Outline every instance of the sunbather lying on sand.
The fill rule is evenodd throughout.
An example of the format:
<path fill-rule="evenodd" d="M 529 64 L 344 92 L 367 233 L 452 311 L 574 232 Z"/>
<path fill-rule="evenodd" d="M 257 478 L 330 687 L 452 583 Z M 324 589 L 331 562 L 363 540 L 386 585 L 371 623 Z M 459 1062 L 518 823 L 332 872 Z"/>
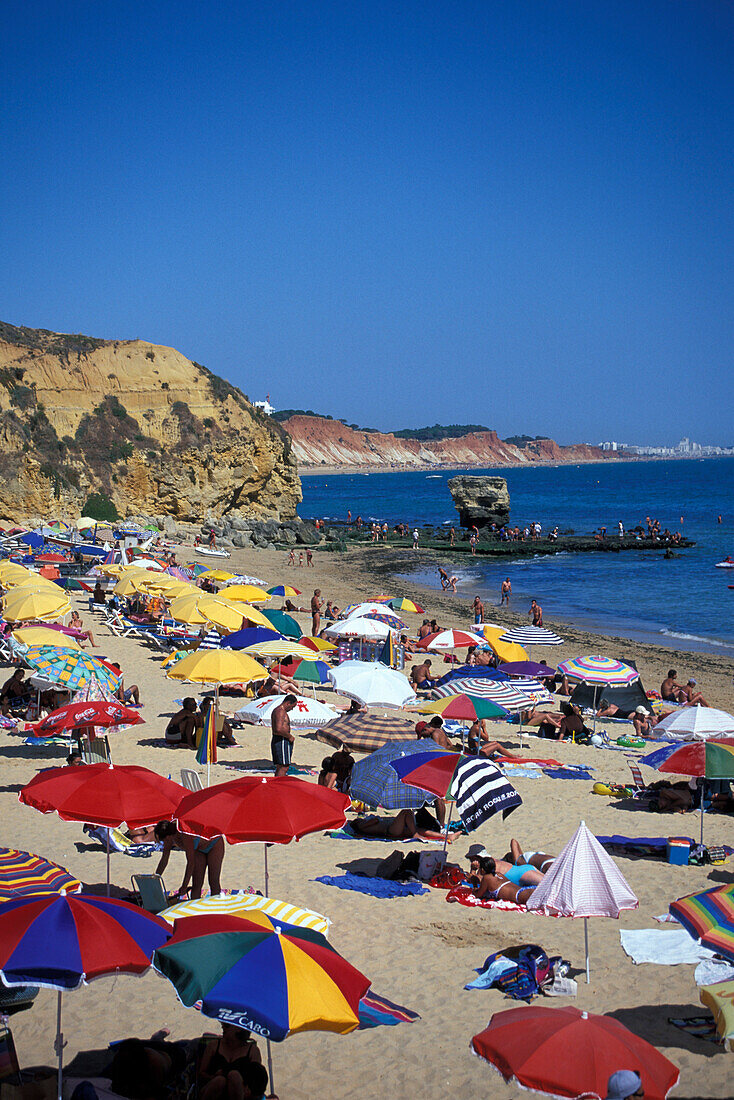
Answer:
<path fill-rule="evenodd" d="M 514 838 L 511 842 L 512 850 L 502 859 L 494 859 L 483 849 L 473 846 L 469 853 L 470 863 L 470 876 L 476 883 L 480 883 L 483 876 L 486 872 L 482 871 L 482 861 L 491 860 L 494 867 L 493 874 L 497 874 L 517 886 L 535 886 L 542 882 L 546 869 L 553 861 L 553 857 L 545 853 L 533 853 L 534 863 L 524 855 L 518 842 Z"/>
<path fill-rule="evenodd" d="M 481 899 L 510 901 L 520 905 L 526 904 L 537 884 L 527 885 L 520 885 L 504 874 L 497 873 L 495 860 L 490 857 L 480 857 L 478 861 L 479 882 L 475 894 Z M 508 865 L 513 872 L 521 870 Z"/>
<path fill-rule="evenodd" d="M 417 822 L 417 816 L 411 809 L 403 809 L 392 819 L 380 818 L 375 815 L 355 819 L 351 823 L 352 830 L 359 835 L 381 837 L 388 839 L 409 839 L 418 835 L 424 839 L 444 841 L 446 838 L 450 844 L 456 837 L 449 835 L 447 839 L 440 831 L 422 827 Z M 418 816 L 423 813 L 419 809 Z"/>

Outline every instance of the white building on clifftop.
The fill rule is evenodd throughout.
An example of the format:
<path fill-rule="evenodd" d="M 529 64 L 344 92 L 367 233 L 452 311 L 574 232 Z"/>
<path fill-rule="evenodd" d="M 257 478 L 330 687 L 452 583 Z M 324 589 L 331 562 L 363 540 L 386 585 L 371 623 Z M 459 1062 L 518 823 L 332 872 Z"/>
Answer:
<path fill-rule="evenodd" d="M 256 401 L 252 402 L 253 406 L 262 410 L 266 415 L 271 416 L 275 412 L 275 408 L 270 404 L 270 396 L 268 393 L 264 401 Z"/>

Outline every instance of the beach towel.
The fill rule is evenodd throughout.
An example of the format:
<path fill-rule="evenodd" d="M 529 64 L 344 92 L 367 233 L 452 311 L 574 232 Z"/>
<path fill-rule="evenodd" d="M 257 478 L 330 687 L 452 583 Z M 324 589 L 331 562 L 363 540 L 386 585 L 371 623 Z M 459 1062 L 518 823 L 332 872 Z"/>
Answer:
<path fill-rule="evenodd" d="M 719 982 L 731 981 L 734 977 L 734 966 L 731 962 L 721 959 L 712 958 L 704 960 L 698 964 L 694 973 L 694 979 L 697 986 L 710 985 Z"/>
<path fill-rule="evenodd" d="M 721 1042 L 717 1032 L 715 1021 L 713 1015 L 698 1015 L 687 1017 L 668 1017 L 668 1022 L 672 1025 L 699 1039 L 710 1042 L 717 1043 Z"/>
<path fill-rule="evenodd" d="M 238 771 L 240 774 L 251 775 L 271 775 L 276 771 L 274 766 L 267 765 L 257 768 L 250 767 L 245 763 L 229 762 L 221 765 L 226 769 Z M 287 776 L 314 776 L 319 774 L 319 769 L 301 765 L 291 764 L 288 769 Z"/>
<path fill-rule="evenodd" d="M 138 858 L 151 856 L 154 852 L 159 852 L 163 850 L 163 842 L 157 843 L 133 844 L 128 837 L 118 829 L 108 829 L 102 825 L 86 830 L 86 835 L 98 841 L 106 850 L 107 846 L 107 838 L 109 833 L 109 846 L 110 852 L 118 852 Z"/>
<path fill-rule="evenodd" d="M 68 749 L 70 743 L 70 739 L 61 736 L 41 737 L 35 737 L 31 736 L 24 739 L 21 743 L 28 746 L 39 747 L 61 746 Z"/>
<path fill-rule="evenodd" d="M 359 1030 L 372 1028 L 383 1025 L 392 1026 L 405 1022 L 413 1023 L 421 1018 L 417 1013 L 404 1006 L 399 1005 L 369 990 L 359 1002 Z"/>
<path fill-rule="evenodd" d="M 545 775 L 555 779 L 566 779 L 585 780 L 589 781 L 593 778 L 590 769 L 581 767 L 576 768 L 566 767 L 558 768 L 544 768 Z"/>
<path fill-rule="evenodd" d="M 439 842 L 428 840 L 418 835 L 410 838 L 402 838 L 398 839 L 390 837 L 366 836 L 354 832 L 349 824 L 338 829 L 329 831 L 324 835 L 334 839 L 347 840 L 357 840 L 370 842 L 374 841 L 383 842 L 387 841 L 394 843 L 418 844 L 423 843 L 430 844 Z"/>
<path fill-rule="evenodd" d="M 419 883 L 402 883 L 384 879 L 368 878 L 350 873 L 338 876 L 325 876 L 317 877 L 314 881 L 318 882 L 344 890 L 360 892 L 377 898 L 388 899 L 418 895 L 430 892 Z"/>
<path fill-rule="evenodd" d="M 698 944 L 684 928 L 667 930 L 656 929 L 620 930 L 620 938 L 623 949 L 635 964 L 650 963 L 661 965 L 695 964 L 713 957 L 714 953 Z"/>
<path fill-rule="evenodd" d="M 518 778 L 541 779 L 544 773 L 540 767 L 528 767 L 502 764 L 502 770 L 505 775 L 510 778 Z"/>
<path fill-rule="evenodd" d="M 447 891 L 446 901 L 452 903 L 457 902 L 468 907 L 491 909 L 497 909 L 527 912 L 526 906 L 503 900 L 479 899 L 470 887 L 458 886 Z"/>
<path fill-rule="evenodd" d="M 524 758 L 520 761 L 514 758 L 498 756 L 493 761 L 503 766 L 506 764 L 510 765 L 535 766 L 542 768 L 547 767 L 563 767 L 562 762 L 555 759 Z"/>

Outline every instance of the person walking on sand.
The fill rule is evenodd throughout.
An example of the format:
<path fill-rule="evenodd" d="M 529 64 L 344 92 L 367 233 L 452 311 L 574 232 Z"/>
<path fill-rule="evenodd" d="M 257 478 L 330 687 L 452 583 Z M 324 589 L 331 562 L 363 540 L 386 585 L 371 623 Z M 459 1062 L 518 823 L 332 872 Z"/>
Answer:
<path fill-rule="evenodd" d="M 455 528 L 452 526 L 450 529 L 449 538 L 449 542 L 450 546 L 455 546 Z"/>
<path fill-rule="evenodd" d="M 536 599 L 534 597 L 531 602 L 531 606 L 528 613 L 532 620 L 532 625 L 536 627 L 543 627 L 543 612 L 542 607 L 538 604 Z"/>
<path fill-rule="evenodd" d="M 473 602 L 474 625 L 484 622 L 484 607 L 479 595 L 476 595 Z"/>
<path fill-rule="evenodd" d="M 412 536 L 413 540 L 412 550 L 418 550 L 419 535 L 418 528 L 414 528 Z"/>
<path fill-rule="evenodd" d="M 321 590 L 317 589 L 314 593 L 310 603 L 310 607 L 312 618 L 312 635 L 317 636 L 319 632 L 321 615 L 320 614 L 323 601 L 321 598 Z"/>
<path fill-rule="evenodd" d="M 473 531 L 469 540 L 472 555 L 476 555 L 477 537 Z"/>
<path fill-rule="evenodd" d="M 295 739 L 291 730 L 289 713 L 296 706 L 297 700 L 295 694 L 287 694 L 282 703 L 273 710 L 271 716 L 271 754 L 276 777 L 282 777 L 287 775 L 292 759 L 293 746 Z"/>
<path fill-rule="evenodd" d="M 503 606 L 505 603 L 509 606 L 512 589 L 510 578 L 506 577 L 501 586 L 501 597 L 500 606 Z"/>

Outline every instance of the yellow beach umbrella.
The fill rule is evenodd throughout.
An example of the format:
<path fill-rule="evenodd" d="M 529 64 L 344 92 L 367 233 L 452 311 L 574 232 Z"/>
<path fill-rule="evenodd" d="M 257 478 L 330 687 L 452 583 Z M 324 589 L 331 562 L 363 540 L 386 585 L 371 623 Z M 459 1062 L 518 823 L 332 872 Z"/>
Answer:
<path fill-rule="evenodd" d="M 247 625 L 252 626 L 261 626 L 267 629 L 271 630 L 275 629 L 269 619 L 260 611 L 252 605 L 246 603 L 235 604 L 238 609 L 240 614 L 245 617 Z"/>
<path fill-rule="evenodd" d="M 244 648 L 243 652 L 256 654 L 261 657 L 281 657 L 292 656 L 308 661 L 315 661 L 319 659 L 318 653 L 295 641 L 275 639 L 259 643 Z"/>
<path fill-rule="evenodd" d="M 501 642 L 499 639 L 507 632 L 507 628 L 484 625 L 480 628 L 475 627 L 475 631 L 484 635 L 488 644 L 497 657 L 503 662 L 512 662 L 525 661 L 529 659 L 526 651 L 523 647 L 516 643 Z"/>
<path fill-rule="evenodd" d="M 146 591 L 154 591 L 161 594 L 169 593 L 178 594 L 179 588 L 188 591 L 190 587 L 188 583 L 172 576 L 168 575 L 162 575 L 153 571 L 145 573 L 142 577 L 136 578 L 136 582 L 140 588 Z"/>
<path fill-rule="evenodd" d="M 312 649 L 316 652 L 335 652 L 339 649 L 337 645 L 319 636 L 304 636 L 300 639 L 300 643 Z"/>
<path fill-rule="evenodd" d="M 115 594 L 127 597 L 139 593 L 141 590 L 138 584 L 136 577 L 132 576 L 122 576 L 115 585 L 113 590 Z"/>
<path fill-rule="evenodd" d="M 270 601 L 272 597 L 264 590 L 257 586 L 248 584 L 226 586 L 219 594 L 230 600 L 237 602 L 247 602 L 251 603 L 266 602 Z"/>
<path fill-rule="evenodd" d="M 203 598 L 203 594 L 192 593 L 176 597 L 170 602 L 170 612 L 175 621 L 190 625 L 198 626 L 206 624 L 208 620 L 199 609 L 199 601 Z"/>
<path fill-rule="evenodd" d="M 39 576 L 33 573 L 22 564 L 6 559 L 0 562 L 0 584 L 6 586 L 6 581 L 15 578 L 20 578 L 19 583 L 23 583 L 23 579 L 28 580 L 34 576 Z"/>
<path fill-rule="evenodd" d="M 15 588 L 4 597 L 3 602 L 4 615 L 7 621 L 12 622 L 39 620 L 54 621 L 72 609 L 67 594 L 57 586 L 28 585 Z"/>
<path fill-rule="evenodd" d="M 78 641 L 70 635 L 42 626 L 19 627 L 12 632 L 12 637 L 25 646 L 61 646 L 66 649 L 82 650 Z"/>
<path fill-rule="evenodd" d="M 26 576 L 16 575 L 10 576 L 0 582 L 7 592 L 20 587 L 35 587 L 42 588 L 50 586 L 59 591 L 59 586 L 55 585 L 53 581 L 42 575 L 29 572 Z"/>
<path fill-rule="evenodd" d="M 201 578 L 217 582 L 223 582 L 234 578 L 236 576 L 230 572 L 219 569 L 211 569 L 199 574 Z"/>
<path fill-rule="evenodd" d="M 208 621 L 226 633 L 230 633 L 242 629 L 245 614 L 249 622 L 251 614 L 255 609 L 246 604 L 238 604 L 217 596 L 209 596 L 205 601 L 200 599 L 199 604 L 200 609 Z"/>
<path fill-rule="evenodd" d="M 268 671 L 250 656 L 242 651 L 227 649 L 202 650 L 198 649 L 179 660 L 167 670 L 167 677 L 177 680 L 186 680 L 201 683 L 228 684 L 237 683 L 245 683 L 256 680 L 264 680 L 268 678 Z"/>

